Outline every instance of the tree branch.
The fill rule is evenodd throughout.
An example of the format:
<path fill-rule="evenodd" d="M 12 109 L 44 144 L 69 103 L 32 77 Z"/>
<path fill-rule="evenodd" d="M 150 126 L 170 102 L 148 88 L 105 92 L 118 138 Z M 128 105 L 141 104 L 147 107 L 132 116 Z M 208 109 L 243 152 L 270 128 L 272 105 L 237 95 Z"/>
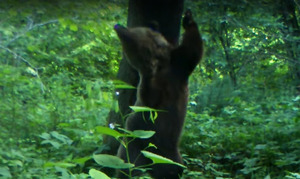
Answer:
<path fill-rule="evenodd" d="M 19 38 L 21 37 L 28 32 L 36 28 L 50 24 L 54 23 L 58 23 L 58 21 L 59 20 L 56 19 L 52 20 L 45 22 L 33 25 L 32 25 L 33 23 L 32 20 L 30 24 L 29 22 L 28 28 L 23 32 L 17 35 L 6 44 L 5 46 L 7 46 L 18 39 Z"/>
<path fill-rule="evenodd" d="M 5 50 L 11 54 L 14 55 L 15 58 L 20 60 L 26 64 L 26 65 L 32 69 L 33 69 L 36 74 L 36 77 L 40 80 L 41 90 L 43 94 L 45 91 L 44 89 L 45 87 L 39 75 L 38 70 L 39 68 L 34 67 L 31 63 L 15 52 L 6 47 L 2 46 L 1 44 L 0 47 L 1 48 Z"/>
<path fill-rule="evenodd" d="M 35 76 L 40 80 L 41 86 L 41 90 L 43 94 L 45 91 L 44 89 L 45 87 L 40 77 L 38 72 L 39 68 L 34 67 L 31 63 L 21 56 L 12 50 L 8 48 L 7 47 L 12 43 L 21 37 L 28 32 L 36 28 L 50 24 L 57 23 L 58 23 L 58 20 L 56 19 L 47 21 L 42 23 L 36 24 L 33 25 L 33 21 L 30 19 L 29 18 L 29 22 L 27 26 L 27 29 L 19 34 L 15 36 L 15 37 L 5 44 L 5 46 L 0 45 L 0 49 L 1 48 L 5 50 L 11 54 L 17 59 L 21 60 L 24 63 L 29 67 L 34 70 L 35 74 Z"/>

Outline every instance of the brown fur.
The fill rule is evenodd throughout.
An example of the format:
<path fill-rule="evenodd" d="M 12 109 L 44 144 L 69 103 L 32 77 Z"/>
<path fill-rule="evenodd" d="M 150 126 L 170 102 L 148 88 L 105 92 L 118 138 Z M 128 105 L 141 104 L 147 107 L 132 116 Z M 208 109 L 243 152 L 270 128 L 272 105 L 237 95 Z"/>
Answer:
<path fill-rule="evenodd" d="M 149 114 L 135 113 L 130 115 L 126 121 L 126 129 L 131 130 L 151 130 L 156 132 L 154 136 L 149 139 L 136 139 L 129 144 L 129 149 L 130 162 L 138 166 L 151 163 L 151 161 L 141 155 L 140 151 L 145 149 L 150 142 L 156 145 L 157 149 L 152 148 L 147 150 L 162 156 L 169 158 L 178 163 L 183 163 L 178 149 L 178 145 L 183 125 L 186 112 L 188 93 L 188 78 L 201 59 L 203 51 L 201 35 L 199 33 L 197 25 L 193 20 L 191 12 L 187 11 L 183 20 L 183 25 L 185 32 L 181 45 L 177 47 L 170 45 L 164 37 L 159 33 L 145 27 L 133 28 L 126 28 L 119 25 L 115 25 L 115 29 L 121 41 L 124 51 L 129 63 L 139 72 L 140 80 L 138 87 L 136 106 L 145 106 L 166 111 L 164 112 L 159 112 L 154 124 L 149 120 L 144 121 L 143 118 L 149 119 Z M 183 171 L 181 167 L 174 165 L 158 164 L 153 166 L 149 172 L 155 178 L 179 178 Z M 125 148 L 121 145 L 117 155 L 127 162 Z M 134 175 L 139 175 L 139 173 L 134 173 Z M 120 174 L 119 177 L 125 177 Z"/>

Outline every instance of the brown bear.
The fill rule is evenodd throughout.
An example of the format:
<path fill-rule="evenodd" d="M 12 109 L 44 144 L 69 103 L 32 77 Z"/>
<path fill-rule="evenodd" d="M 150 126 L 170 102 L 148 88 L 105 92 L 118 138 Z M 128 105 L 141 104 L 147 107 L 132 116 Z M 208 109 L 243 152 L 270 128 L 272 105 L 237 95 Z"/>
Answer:
<path fill-rule="evenodd" d="M 127 162 L 133 163 L 137 166 L 143 166 L 152 162 L 143 156 L 140 151 L 146 149 L 149 143 L 155 144 L 156 148 L 148 148 L 147 150 L 182 164 L 183 162 L 178 149 L 178 145 L 183 125 L 186 112 L 188 96 L 188 78 L 202 57 L 203 51 L 203 42 L 196 23 L 194 21 L 190 10 L 188 10 L 183 19 L 183 26 L 185 30 L 181 45 L 177 47 L 172 46 L 161 34 L 149 28 L 144 27 L 128 28 L 116 24 L 114 28 L 122 44 L 123 50 L 130 65 L 139 72 L 140 80 L 137 91 L 137 98 L 135 106 L 145 106 L 164 111 L 158 112 L 158 116 L 154 123 L 149 118 L 149 113 L 132 113 L 126 120 L 125 128 L 130 131 L 137 130 L 150 130 L 155 131 L 155 135 L 148 139 L 136 139 L 131 142 L 128 147 L 130 161 L 127 160 L 125 149 L 121 144 L 118 151 L 118 156 Z M 163 164 L 157 164 L 152 166 L 149 172 L 153 178 L 168 178 L 173 179 L 178 178 L 182 175 L 183 169 L 177 165 Z M 119 172 L 119 177 L 127 178 Z M 139 172 L 134 172 L 133 175 L 139 175 Z"/>

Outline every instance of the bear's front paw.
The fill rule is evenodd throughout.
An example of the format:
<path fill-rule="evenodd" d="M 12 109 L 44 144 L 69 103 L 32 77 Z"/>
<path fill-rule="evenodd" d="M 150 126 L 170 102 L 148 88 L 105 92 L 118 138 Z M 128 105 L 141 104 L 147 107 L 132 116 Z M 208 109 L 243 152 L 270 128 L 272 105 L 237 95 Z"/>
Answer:
<path fill-rule="evenodd" d="M 183 20 L 183 27 L 186 28 L 193 23 L 193 19 L 191 10 L 189 9 L 187 10 L 186 10 Z"/>

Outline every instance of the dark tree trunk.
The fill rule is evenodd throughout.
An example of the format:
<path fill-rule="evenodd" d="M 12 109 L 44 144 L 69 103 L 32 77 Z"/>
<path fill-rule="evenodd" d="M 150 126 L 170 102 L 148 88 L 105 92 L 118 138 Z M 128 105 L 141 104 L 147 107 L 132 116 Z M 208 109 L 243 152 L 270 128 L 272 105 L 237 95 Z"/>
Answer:
<path fill-rule="evenodd" d="M 300 37 L 300 29 L 299 24 L 296 13 L 296 4 L 294 0 L 280 0 L 280 2 L 279 11 L 282 16 L 282 20 L 285 26 L 285 28 L 282 33 L 284 33 L 286 38 L 285 39 L 286 49 L 287 55 L 290 60 L 289 61 L 289 66 L 291 74 L 291 78 L 295 81 L 295 84 L 299 91 L 300 89 L 300 43 L 295 39 Z"/>
<path fill-rule="evenodd" d="M 229 38 L 231 38 L 229 34 L 230 34 L 230 30 L 228 28 L 228 23 L 226 20 L 220 24 L 220 28 L 218 31 L 216 28 L 216 30 L 219 35 L 219 39 L 222 46 L 227 64 L 227 70 L 230 78 L 235 89 L 237 86 L 237 76 L 236 71 L 238 67 L 237 66 L 235 63 L 235 60 L 233 59 L 230 51 L 231 47 L 231 42 L 230 44 L 231 39 Z M 221 12 L 224 17 L 228 14 L 227 9 L 228 9 L 227 5 L 223 4 L 221 4 L 222 10 Z"/>
<path fill-rule="evenodd" d="M 229 41 L 230 41 L 228 34 L 229 34 L 228 32 L 227 23 L 225 22 L 224 21 L 221 25 L 221 30 L 220 28 L 221 34 L 219 37 L 223 50 L 225 55 L 225 59 L 227 63 L 227 65 L 229 76 L 231 80 L 234 87 L 236 88 L 237 86 L 237 81 L 236 68 L 237 68 L 235 64 L 234 65 L 234 61 L 232 58 L 230 54 L 230 50 L 231 46 Z"/>
<path fill-rule="evenodd" d="M 157 22 L 159 26 L 159 30 L 170 43 L 177 45 L 178 43 L 180 28 L 181 18 L 183 10 L 183 0 L 129 0 L 128 18 L 127 27 L 133 27 L 148 26 L 152 22 Z M 120 112 L 111 111 L 108 117 L 108 123 L 114 123 L 121 124 L 122 127 L 124 123 L 122 118 L 132 110 L 128 107 L 134 105 L 136 98 L 136 90 L 128 89 L 117 90 L 119 91 L 118 99 Z M 117 75 L 118 79 L 123 81 L 134 86 L 137 86 L 139 79 L 138 73 L 129 65 L 127 61 L 123 58 L 120 64 L 119 71 Z M 116 154 L 119 144 L 116 140 L 110 137 L 105 137 L 104 143 L 111 148 L 105 153 Z"/>

